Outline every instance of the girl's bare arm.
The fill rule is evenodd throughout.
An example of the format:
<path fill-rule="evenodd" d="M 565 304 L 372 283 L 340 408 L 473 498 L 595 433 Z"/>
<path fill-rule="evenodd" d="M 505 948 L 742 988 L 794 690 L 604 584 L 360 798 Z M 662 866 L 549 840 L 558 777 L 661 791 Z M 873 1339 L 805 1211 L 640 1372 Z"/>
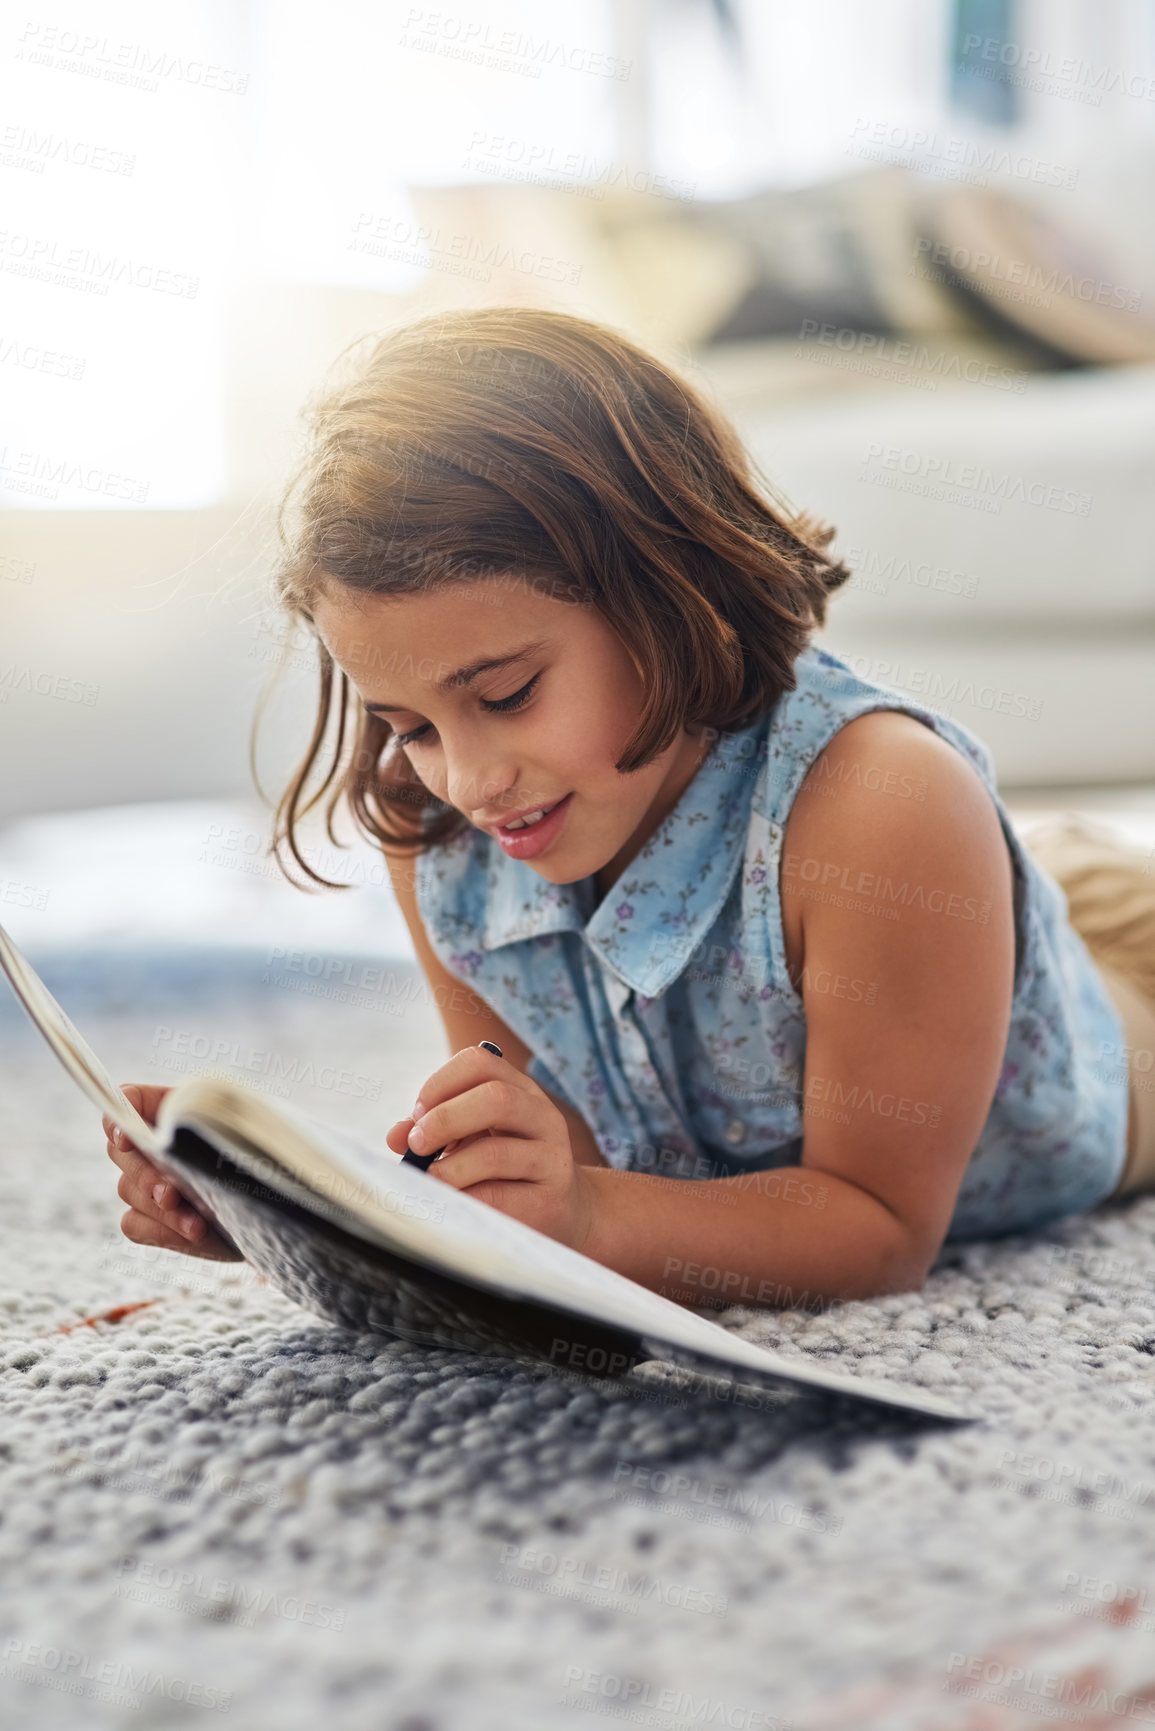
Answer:
<path fill-rule="evenodd" d="M 981 779 L 961 755 L 909 715 L 874 711 L 839 730 L 795 802 L 784 835 L 781 874 L 784 916 L 807 1018 L 801 1168 L 772 1169 L 740 1178 L 689 1182 L 611 1171 L 589 1173 L 597 1198 L 589 1255 L 680 1302 L 840 1300 L 920 1286 L 946 1235 L 964 1171 L 990 1107 L 1002 1064 L 1010 1018 L 1014 954 L 1011 865 L 997 813 Z M 867 982 L 861 994 L 833 989 L 836 980 Z"/>

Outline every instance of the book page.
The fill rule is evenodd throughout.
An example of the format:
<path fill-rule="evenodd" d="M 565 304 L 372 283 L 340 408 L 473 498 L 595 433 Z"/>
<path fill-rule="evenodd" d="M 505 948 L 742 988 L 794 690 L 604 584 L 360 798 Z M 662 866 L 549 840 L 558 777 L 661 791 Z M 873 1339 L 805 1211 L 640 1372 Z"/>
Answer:
<path fill-rule="evenodd" d="M 184 1123 L 224 1150 L 242 1169 L 303 1207 L 400 1256 L 503 1294 L 542 1303 L 635 1332 L 651 1342 L 680 1346 L 711 1360 L 807 1386 L 953 1420 L 970 1416 L 951 1403 L 918 1390 L 844 1374 L 761 1348 L 407 1164 L 384 1144 L 376 1151 L 286 1105 L 274 1108 L 251 1091 L 195 1075 L 165 1095 L 154 1131 L 131 1106 L 6 932 L 0 926 L 0 965 L 26 1011 L 77 1084 L 162 1169 L 176 1129 Z"/>
<path fill-rule="evenodd" d="M 547 1296 L 541 1284 L 554 1282 L 556 1257 L 577 1255 L 537 1232 L 409 1166 L 383 1142 L 378 1152 L 283 1101 L 274 1105 L 243 1087 L 193 1076 L 163 1102 L 157 1123 L 167 1145 L 177 1125 L 188 1125 L 210 1140 L 224 1140 L 248 1173 L 359 1235 L 433 1266 L 519 1294 Z M 582 1267 L 600 1268 L 579 1256 Z"/>
<path fill-rule="evenodd" d="M 185 1123 L 212 1142 L 217 1137 L 249 1173 L 362 1237 L 406 1257 L 503 1293 L 549 1304 L 694 1351 L 736 1367 L 786 1376 L 799 1385 L 879 1399 L 891 1405 L 949 1418 L 967 1417 L 958 1407 L 929 1393 L 836 1372 L 753 1345 L 697 1314 L 403 1162 L 384 1143 L 379 1153 L 281 1103 L 276 1106 L 238 1086 L 193 1077 L 163 1103 L 157 1125 L 168 1132 Z"/>
<path fill-rule="evenodd" d="M 6 931 L 0 925 L 0 966 L 8 978 L 17 997 L 60 1061 L 88 1096 L 144 1152 L 157 1155 L 161 1147 L 160 1139 L 113 1081 Z"/>

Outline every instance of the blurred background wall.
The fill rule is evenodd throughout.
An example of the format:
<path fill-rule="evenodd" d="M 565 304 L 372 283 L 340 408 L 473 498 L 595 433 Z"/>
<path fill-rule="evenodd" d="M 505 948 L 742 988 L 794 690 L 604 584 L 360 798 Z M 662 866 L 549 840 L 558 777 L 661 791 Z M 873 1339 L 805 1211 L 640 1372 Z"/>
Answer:
<path fill-rule="evenodd" d="M 1007 793 L 1058 804 L 1109 789 L 1119 810 L 1142 809 L 1155 783 L 1155 571 L 1149 506 L 1155 439 L 1155 10 L 1147 0 L 582 0 L 455 0 L 447 9 L 383 0 L 184 0 L 162 9 L 122 0 L 54 5 L 10 18 L 0 40 L 0 826 L 0 894 L 34 929 L 74 940 L 120 895 L 125 931 L 152 894 L 160 918 L 221 905 L 220 883 L 255 894 L 263 813 L 249 775 L 248 734 L 257 698 L 283 662 L 262 740 L 260 774 L 273 792 L 310 730 L 311 658 L 280 631 L 264 597 L 276 502 L 299 444 L 301 408 L 347 343 L 431 308 L 513 302 L 556 306 L 613 323 L 685 370 L 733 416 L 778 493 L 834 523 L 856 579 L 834 602 L 825 640 L 866 672 L 963 721 L 990 744 Z M 225 837 L 233 872 L 195 875 Z"/>

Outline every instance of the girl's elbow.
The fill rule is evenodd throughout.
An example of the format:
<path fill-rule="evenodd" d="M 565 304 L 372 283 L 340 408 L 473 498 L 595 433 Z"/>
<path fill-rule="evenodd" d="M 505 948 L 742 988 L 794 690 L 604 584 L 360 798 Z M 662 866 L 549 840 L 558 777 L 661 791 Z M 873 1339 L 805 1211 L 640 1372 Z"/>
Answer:
<path fill-rule="evenodd" d="M 880 1234 L 874 1255 L 865 1258 L 861 1267 L 839 1295 L 844 1300 L 866 1300 L 903 1293 L 915 1293 L 923 1290 L 941 1244 L 903 1228 Z"/>
<path fill-rule="evenodd" d="M 886 1264 L 886 1293 L 917 1292 L 923 1289 L 941 1247 L 942 1238 L 929 1239 L 923 1234 L 903 1233 L 892 1246 Z"/>

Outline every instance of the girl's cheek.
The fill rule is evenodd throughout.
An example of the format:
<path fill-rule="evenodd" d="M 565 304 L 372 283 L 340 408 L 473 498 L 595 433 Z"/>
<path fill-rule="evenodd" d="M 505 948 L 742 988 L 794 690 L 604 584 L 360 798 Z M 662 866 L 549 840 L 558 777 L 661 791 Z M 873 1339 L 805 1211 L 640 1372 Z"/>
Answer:
<path fill-rule="evenodd" d="M 410 766 L 411 774 L 411 783 L 421 787 L 444 803 L 448 803 L 444 785 L 438 785 L 439 780 L 443 782 L 443 778 L 439 778 L 428 773 L 421 773 L 411 762 Z"/>

